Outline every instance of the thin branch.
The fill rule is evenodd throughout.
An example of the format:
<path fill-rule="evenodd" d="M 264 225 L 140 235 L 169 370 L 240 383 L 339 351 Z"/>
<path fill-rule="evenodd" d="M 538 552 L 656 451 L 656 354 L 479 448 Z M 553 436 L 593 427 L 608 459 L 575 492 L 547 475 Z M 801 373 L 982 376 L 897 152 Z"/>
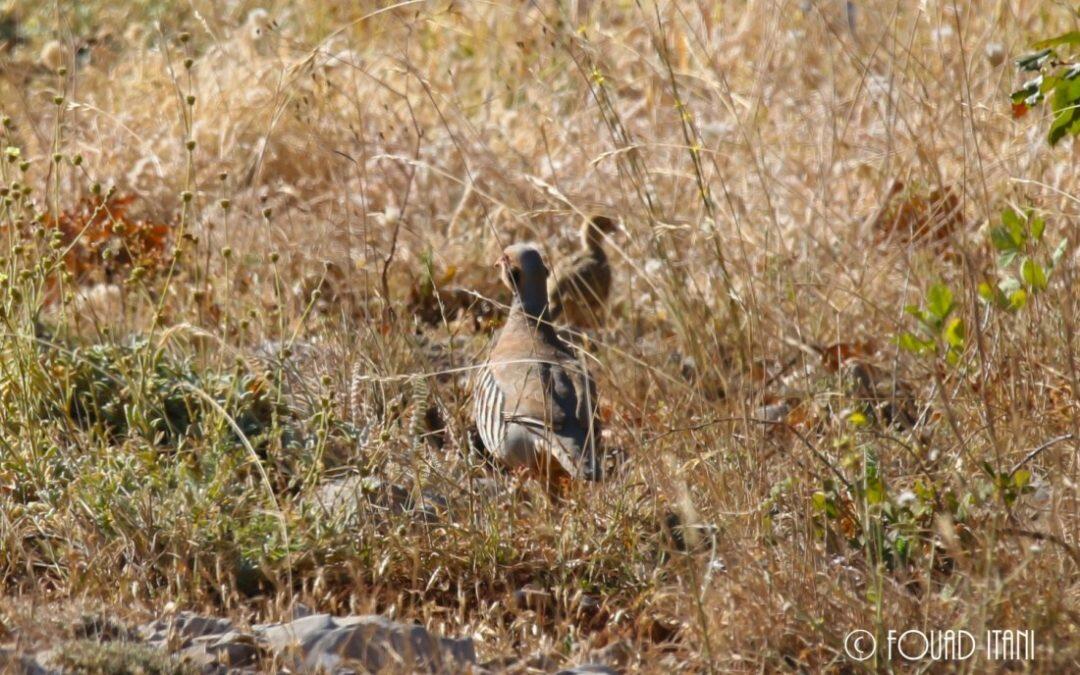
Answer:
<path fill-rule="evenodd" d="M 1066 441 L 1074 439 L 1074 436 L 1071 432 L 1051 439 L 1045 442 L 1031 451 L 1010 470 L 1009 475 L 1010 479 L 1017 471 L 1044 451 L 1057 444 Z"/>

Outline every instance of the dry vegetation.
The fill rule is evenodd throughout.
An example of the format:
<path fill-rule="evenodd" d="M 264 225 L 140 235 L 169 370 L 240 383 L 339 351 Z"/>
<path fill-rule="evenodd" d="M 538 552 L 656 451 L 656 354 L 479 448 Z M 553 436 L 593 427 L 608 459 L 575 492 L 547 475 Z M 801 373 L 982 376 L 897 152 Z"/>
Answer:
<path fill-rule="evenodd" d="M 850 3 L 827 0 L 518 2 L 281 3 L 106 1 L 10 5 L 0 87 L 4 118 L 0 274 L 0 622 L 31 621 L 28 605 L 74 603 L 124 617 L 153 615 L 168 604 L 256 621 L 274 620 L 298 601 L 327 612 L 376 611 L 477 640 L 485 660 L 540 653 L 567 665 L 606 645 L 627 641 L 630 669 L 767 671 L 889 668 L 883 661 L 854 664 L 841 651 L 848 630 L 1034 628 L 1039 660 L 1018 667 L 1053 673 L 1080 668 L 1080 501 L 1076 242 L 1080 239 L 1076 143 L 1046 146 L 1047 110 L 1014 119 L 1008 96 L 1021 79 L 1012 62 L 1033 40 L 1077 27 L 1069 4 L 1043 1 Z M 536 239 L 556 267 L 572 250 L 580 217 L 600 210 L 622 221 L 608 245 L 616 270 L 609 324 L 590 336 L 608 446 L 622 461 L 606 483 L 572 490 L 560 501 L 489 466 L 469 448 L 469 366 L 481 359 L 506 299 L 489 266 L 505 243 Z M 316 498 L 344 474 L 361 475 L 370 500 L 348 510 Z M 1000 261 L 1002 212 L 1018 233 L 1015 261 Z"/>

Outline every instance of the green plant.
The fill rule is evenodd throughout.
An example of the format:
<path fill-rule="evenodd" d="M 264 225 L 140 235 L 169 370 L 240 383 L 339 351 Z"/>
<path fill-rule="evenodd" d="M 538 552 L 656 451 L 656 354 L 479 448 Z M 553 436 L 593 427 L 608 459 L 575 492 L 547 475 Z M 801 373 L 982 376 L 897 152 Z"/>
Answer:
<path fill-rule="evenodd" d="M 905 306 L 905 311 L 917 319 L 919 332 L 904 331 L 898 336 L 897 343 L 902 349 L 918 355 L 933 353 L 943 353 L 948 363 L 954 365 L 958 364 L 964 349 L 966 338 L 966 331 L 963 319 L 953 315 L 956 308 L 954 294 L 948 286 L 942 283 L 935 283 L 928 288 L 923 306 L 911 305 Z"/>
<path fill-rule="evenodd" d="M 1016 65 L 1023 72 L 1038 73 L 1011 94 L 1014 117 L 1020 117 L 1049 98 L 1054 117 L 1047 135 L 1047 142 L 1053 147 L 1066 136 L 1080 134 L 1080 63 L 1063 58 L 1062 51 L 1074 52 L 1080 45 L 1080 31 L 1071 31 L 1060 35 L 1037 42 L 1032 46 L 1039 51 L 1017 58 Z"/>
<path fill-rule="evenodd" d="M 985 281 L 978 286 L 979 296 L 986 302 L 1000 309 L 1011 311 L 1019 310 L 1026 305 L 1030 297 L 1047 289 L 1052 275 L 1067 249 L 1068 239 L 1062 239 L 1051 253 L 1047 253 L 1044 238 L 1047 222 L 1030 207 L 1019 212 L 1011 208 L 1006 208 L 1002 211 L 1000 224 L 990 229 L 989 235 L 992 246 L 998 252 L 997 265 L 999 278 L 996 283 Z"/>
<path fill-rule="evenodd" d="M 100 642 L 89 640 L 76 640 L 64 643 L 56 651 L 57 665 L 63 668 L 65 672 L 79 672 L 94 675 L 193 675 L 199 671 L 193 666 L 151 647 L 139 644 L 120 641 Z"/>

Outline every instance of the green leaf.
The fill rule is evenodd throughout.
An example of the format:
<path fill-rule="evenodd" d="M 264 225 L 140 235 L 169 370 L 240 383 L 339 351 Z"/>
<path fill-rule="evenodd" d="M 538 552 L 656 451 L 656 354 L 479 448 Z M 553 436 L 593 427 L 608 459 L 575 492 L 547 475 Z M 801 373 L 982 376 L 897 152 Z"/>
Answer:
<path fill-rule="evenodd" d="M 1023 226 L 1023 217 L 1011 208 L 1005 208 L 1002 212 L 1001 216 L 1003 224 L 1011 231 L 1015 231 Z"/>
<path fill-rule="evenodd" d="M 1020 469 L 1015 472 L 1012 477 L 1013 483 L 1017 488 L 1022 489 L 1029 484 L 1032 476 L 1029 470 Z"/>
<path fill-rule="evenodd" d="M 887 493 L 886 488 L 882 480 L 877 477 L 867 477 L 866 482 L 866 499 L 868 504 L 872 505 L 881 503 L 885 501 Z"/>
<path fill-rule="evenodd" d="M 944 320 L 951 312 L 954 306 L 954 297 L 952 291 L 945 285 L 941 283 L 932 284 L 927 293 L 927 310 L 939 320 Z"/>
<path fill-rule="evenodd" d="M 901 560 L 905 561 L 909 558 L 910 552 L 910 544 L 909 539 L 903 536 L 897 536 L 894 545 L 894 549 L 897 555 Z"/>
<path fill-rule="evenodd" d="M 1049 144 L 1054 147 L 1066 134 L 1076 134 L 1080 127 L 1080 84 L 1080 79 L 1063 80 L 1055 89 L 1055 93 L 1052 104 L 1052 108 L 1056 115 L 1047 136 Z"/>
<path fill-rule="evenodd" d="M 964 345 L 966 336 L 966 332 L 963 320 L 958 317 L 949 321 L 944 332 L 944 336 L 946 343 L 955 348 L 962 349 Z"/>
<path fill-rule="evenodd" d="M 1027 294 L 1025 290 L 1021 289 L 1018 289 L 1009 294 L 1009 304 L 1011 309 L 1015 311 L 1025 307 L 1027 300 Z"/>
<path fill-rule="evenodd" d="M 1059 113 L 1055 118 L 1047 134 L 1047 142 L 1053 147 L 1064 138 L 1069 129 L 1073 125 L 1074 111 L 1069 108 Z"/>
<path fill-rule="evenodd" d="M 1044 90 L 1042 89 L 1045 79 L 1040 75 L 1039 77 L 1024 83 L 1022 87 L 1012 92 L 1010 95 L 1011 103 L 1018 104 L 1022 103 L 1030 107 L 1034 107 L 1044 100 Z"/>
<path fill-rule="evenodd" d="M 1040 291 L 1047 289 L 1048 281 L 1045 271 L 1040 264 L 1029 258 L 1025 258 L 1021 266 L 1021 276 L 1027 286 L 1033 290 Z"/>
<path fill-rule="evenodd" d="M 925 310 L 915 305 L 907 305 L 904 310 L 909 314 L 913 316 L 922 324 L 932 331 L 936 331 L 937 327 L 936 322 L 932 316 Z"/>
<path fill-rule="evenodd" d="M 1019 254 L 1019 251 L 1014 250 L 1012 251 L 1004 252 L 999 257 L 997 263 L 998 267 L 1003 270 L 1009 267 L 1014 261 Z"/>
<path fill-rule="evenodd" d="M 1031 236 L 1036 242 L 1041 241 L 1046 225 L 1045 219 L 1036 216 L 1029 219 L 1029 223 Z"/>
<path fill-rule="evenodd" d="M 988 282 L 981 282 L 978 287 L 978 292 L 981 299 L 988 304 L 1000 309 L 1006 309 L 1008 306 L 1008 299 L 1000 288 L 992 285 Z"/>
<path fill-rule="evenodd" d="M 1029 71 L 1039 71 L 1053 53 L 1052 48 L 1043 48 L 1039 51 L 1016 58 L 1015 63 L 1019 69 Z"/>
<path fill-rule="evenodd" d="M 982 300 L 991 305 L 999 309 L 1009 309 L 1009 301 L 1004 291 L 998 286 L 992 285 L 988 282 L 979 283 L 978 292 Z"/>
<path fill-rule="evenodd" d="M 847 420 L 849 424 L 855 427 L 864 427 L 868 425 L 869 421 L 866 415 L 860 411 L 853 411 L 848 415 Z"/>
<path fill-rule="evenodd" d="M 828 497 L 824 492 L 818 491 L 813 493 L 812 498 L 812 503 L 815 509 L 830 518 L 836 518 L 839 514 L 837 507 Z"/>
<path fill-rule="evenodd" d="M 991 242 L 995 249 L 1001 252 L 1015 251 L 1017 246 L 1013 239 L 1009 230 L 1004 227 L 994 227 L 990 232 Z"/>
<path fill-rule="evenodd" d="M 1006 208 L 1002 213 L 1002 222 L 1005 227 L 1007 235 L 1013 245 L 1012 249 L 1019 249 L 1025 242 L 1027 238 L 1027 233 L 1025 225 L 1026 218 L 1010 208 Z"/>
<path fill-rule="evenodd" d="M 1080 101 L 1080 79 L 1073 79 L 1069 80 L 1059 80 L 1058 84 L 1054 87 L 1054 98 L 1052 104 L 1052 109 L 1057 112 L 1076 107 L 1077 102 Z"/>
<path fill-rule="evenodd" d="M 1071 31 L 1066 33 L 1050 38 L 1039 41 L 1032 45 L 1033 48 L 1043 50 L 1050 48 L 1062 46 L 1075 46 L 1080 45 L 1080 31 Z"/>
<path fill-rule="evenodd" d="M 923 339 L 909 332 L 904 332 L 898 336 L 897 343 L 900 348 L 913 354 L 920 355 L 930 352 L 934 350 L 934 341 Z"/>

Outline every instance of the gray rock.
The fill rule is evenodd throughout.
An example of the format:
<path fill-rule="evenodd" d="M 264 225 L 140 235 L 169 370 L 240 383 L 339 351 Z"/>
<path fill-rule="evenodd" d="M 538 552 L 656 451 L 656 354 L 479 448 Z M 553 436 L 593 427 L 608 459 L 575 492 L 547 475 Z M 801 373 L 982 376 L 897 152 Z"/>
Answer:
<path fill-rule="evenodd" d="M 336 628 L 321 636 L 307 651 L 302 666 L 305 670 L 315 671 L 321 669 L 333 672 L 340 668 L 355 665 L 366 671 L 378 671 L 385 668 L 392 667 L 424 672 L 458 672 L 467 666 L 476 666 L 475 648 L 472 639 L 455 640 L 434 636 L 422 626 L 397 623 L 381 616 L 358 616 L 341 620 Z"/>
<path fill-rule="evenodd" d="M 240 667 L 254 665 L 258 659 L 260 651 L 254 636 L 249 634 L 236 631 L 232 631 L 222 635 L 211 635 L 195 638 L 193 647 L 202 647 L 207 655 L 213 659 L 213 663 L 233 667 Z"/>
<path fill-rule="evenodd" d="M 440 511 L 448 507 L 448 500 L 443 496 L 428 490 L 423 491 L 419 499 L 415 499 L 408 489 L 400 485 L 389 483 L 375 476 L 362 476 L 355 474 L 326 481 L 316 488 L 310 500 L 315 505 L 331 517 L 346 520 L 354 519 L 363 514 L 410 514 L 421 521 L 430 523 L 438 520 Z"/>
<path fill-rule="evenodd" d="M 603 664 L 613 668 L 625 668 L 635 656 L 636 651 L 632 644 L 626 640 L 620 640 L 611 643 L 602 648 L 592 650 L 589 654 L 589 661 L 598 664 Z"/>
<path fill-rule="evenodd" d="M 257 632 L 259 636 L 273 652 L 282 653 L 297 650 L 301 656 L 307 655 L 307 648 L 316 641 L 324 634 L 336 628 L 336 624 L 330 614 L 312 614 L 284 624 L 277 624 L 264 627 L 257 627 Z"/>
<path fill-rule="evenodd" d="M 226 633 L 233 629 L 233 624 L 231 620 L 221 618 L 202 616 L 187 611 L 178 613 L 174 616 L 157 620 L 140 627 L 139 634 L 146 642 L 163 646 L 170 642 L 175 642 L 181 647 L 189 646 L 194 638 L 210 635 L 218 635 Z"/>

